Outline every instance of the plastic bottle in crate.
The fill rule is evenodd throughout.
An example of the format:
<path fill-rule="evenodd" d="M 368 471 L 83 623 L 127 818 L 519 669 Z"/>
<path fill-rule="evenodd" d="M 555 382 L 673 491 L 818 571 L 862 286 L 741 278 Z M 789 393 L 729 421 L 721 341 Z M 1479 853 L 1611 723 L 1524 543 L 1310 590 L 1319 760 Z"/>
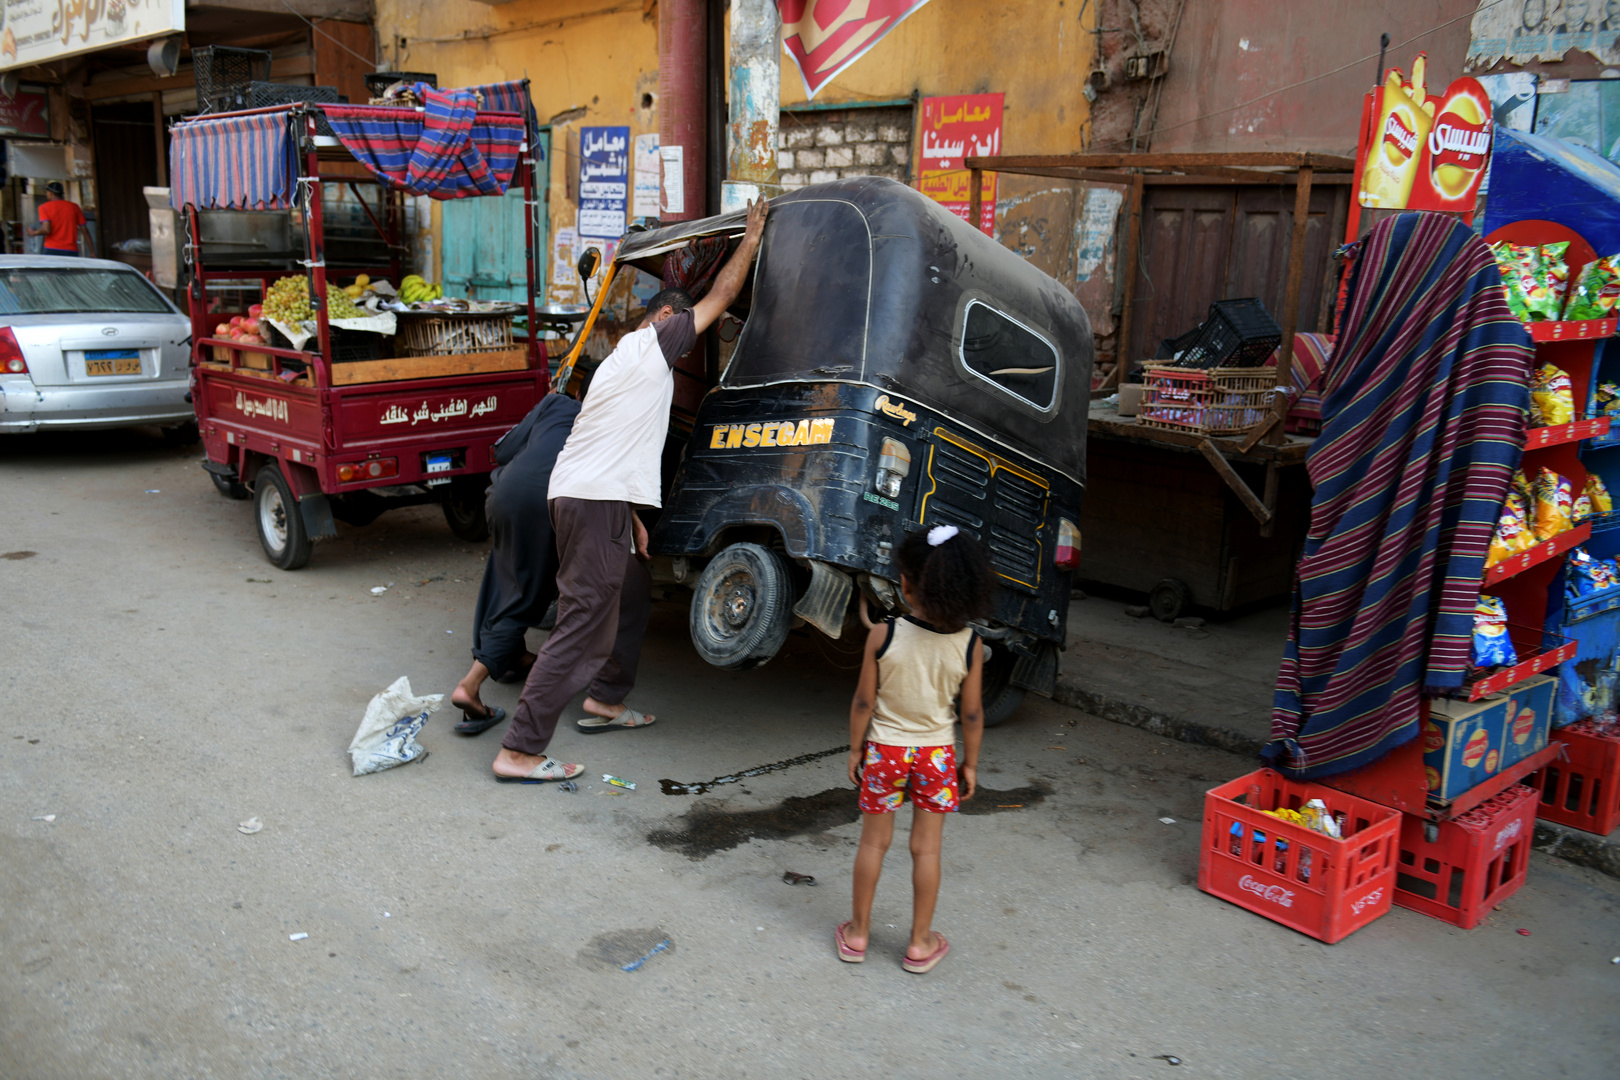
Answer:
<path fill-rule="evenodd" d="M 1230 834 L 1229 849 L 1232 856 L 1241 857 L 1243 853 L 1243 840 L 1244 828 L 1241 823 L 1235 822 L 1231 825 Z"/>
<path fill-rule="evenodd" d="M 1309 883 L 1311 879 L 1313 858 L 1312 851 L 1309 847 L 1302 847 L 1299 858 L 1298 867 L 1298 878 L 1305 883 Z"/>
<path fill-rule="evenodd" d="M 1274 872 L 1281 874 L 1286 874 L 1286 856 L 1289 849 L 1288 841 L 1280 837 L 1276 840 L 1273 867 Z"/>

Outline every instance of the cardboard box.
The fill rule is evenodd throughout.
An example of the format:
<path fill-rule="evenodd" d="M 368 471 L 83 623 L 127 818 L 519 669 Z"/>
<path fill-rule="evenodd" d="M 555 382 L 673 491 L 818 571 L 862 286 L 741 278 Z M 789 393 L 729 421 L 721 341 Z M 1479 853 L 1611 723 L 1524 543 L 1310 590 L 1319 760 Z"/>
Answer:
<path fill-rule="evenodd" d="M 1503 692 L 1475 702 L 1438 698 L 1430 700 L 1429 718 L 1422 725 L 1425 770 L 1430 794 L 1444 800 L 1454 799 L 1547 745 L 1555 678 L 1543 675 L 1526 680 Z"/>

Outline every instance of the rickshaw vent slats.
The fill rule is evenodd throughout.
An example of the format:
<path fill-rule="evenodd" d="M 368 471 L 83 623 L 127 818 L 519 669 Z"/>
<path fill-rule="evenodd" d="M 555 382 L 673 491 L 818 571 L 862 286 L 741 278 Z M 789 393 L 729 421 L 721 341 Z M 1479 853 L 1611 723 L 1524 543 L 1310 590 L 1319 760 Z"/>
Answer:
<path fill-rule="evenodd" d="M 926 524 L 931 526 L 937 524 L 952 524 L 975 533 L 981 532 L 984 526 L 984 520 L 972 513 L 942 500 L 937 500 L 932 503 Z"/>
<path fill-rule="evenodd" d="M 1016 579 L 1032 583 L 1036 577 L 1040 552 L 1038 545 L 1002 526 L 993 526 L 990 531 L 989 544 L 993 563 L 1000 572 Z"/>

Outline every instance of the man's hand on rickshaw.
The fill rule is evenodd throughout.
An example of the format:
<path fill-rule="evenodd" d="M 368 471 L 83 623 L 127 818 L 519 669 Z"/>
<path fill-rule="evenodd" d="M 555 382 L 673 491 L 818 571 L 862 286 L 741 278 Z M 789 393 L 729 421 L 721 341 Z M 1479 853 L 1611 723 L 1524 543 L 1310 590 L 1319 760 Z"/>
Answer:
<path fill-rule="evenodd" d="M 719 272 L 710 291 L 693 307 L 694 329 L 699 334 L 711 326 L 739 295 L 761 241 L 768 211 L 768 201 L 763 197 L 748 204 L 747 226 L 736 250 Z"/>

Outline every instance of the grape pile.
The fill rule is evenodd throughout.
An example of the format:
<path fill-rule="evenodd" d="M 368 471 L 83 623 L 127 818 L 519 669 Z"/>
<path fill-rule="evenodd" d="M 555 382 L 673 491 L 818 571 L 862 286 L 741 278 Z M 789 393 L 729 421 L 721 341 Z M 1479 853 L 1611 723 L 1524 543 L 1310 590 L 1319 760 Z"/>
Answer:
<path fill-rule="evenodd" d="M 290 276 L 276 280 L 268 289 L 263 306 L 263 314 L 286 324 L 295 326 L 315 316 L 309 303 L 307 280 L 301 276 Z"/>
<path fill-rule="evenodd" d="M 309 300 L 307 279 L 301 276 L 289 276 L 277 280 L 268 288 L 263 307 L 264 315 L 289 325 L 297 325 L 315 318 Z M 368 313 L 352 303 L 342 289 L 329 286 L 327 291 L 328 317 L 332 319 L 364 318 Z"/>

